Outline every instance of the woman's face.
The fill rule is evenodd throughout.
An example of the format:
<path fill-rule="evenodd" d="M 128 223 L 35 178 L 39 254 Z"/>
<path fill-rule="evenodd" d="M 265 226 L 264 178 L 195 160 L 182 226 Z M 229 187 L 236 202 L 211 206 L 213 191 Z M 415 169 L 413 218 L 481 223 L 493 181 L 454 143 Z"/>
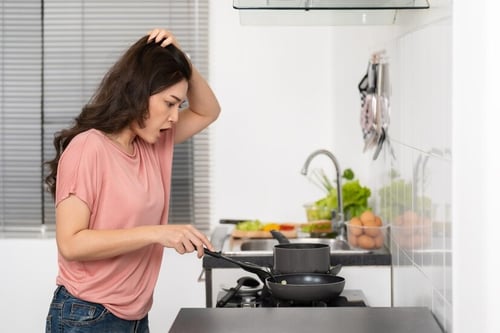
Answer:
<path fill-rule="evenodd" d="M 179 113 L 179 107 L 186 98 L 188 88 L 188 84 L 186 80 L 184 80 L 160 92 L 149 97 L 149 108 L 148 116 L 144 123 L 145 127 L 141 128 L 135 122 L 132 126 L 133 132 L 147 142 L 153 144 L 159 139 L 161 131 L 170 129 L 177 121 Z"/>

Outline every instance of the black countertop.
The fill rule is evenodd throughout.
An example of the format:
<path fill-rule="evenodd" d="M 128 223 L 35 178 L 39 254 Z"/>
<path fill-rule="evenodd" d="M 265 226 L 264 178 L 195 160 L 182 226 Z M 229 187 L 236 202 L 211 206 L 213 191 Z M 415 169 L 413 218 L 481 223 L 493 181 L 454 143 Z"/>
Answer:
<path fill-rule="evenodd" d="M 349 307 L 345 308 L 182 308 L 179 312 L 169 331 L 171 333 L 232 333 L 236 332 L 240 333 L 273 332 L 301 333 L 309 331 L 317 333 L 403 333 L 442 333 L 441 329 L 428 308 L 420 307 L 375 308 Z"/>
<path fill-rule="evenodd" d="M 391 254 L 386 250 L 378 250 L 373 252 L 363 253 L 343 253 L 339 254 L 335 253 L 331 253 L 331 264 L 333 265 L 340 264 L 344 266 L 363 266 L 370 265 L 375 266 L 379 265 L 386 266 L 391 266 Z M 270 254 L 256 255 L 240 255 L 236 256 L 230 255 L 226 255 L 243 262 L 252 262 L 260 266 L 271 267 L 273 266 L 273 256 L 271 252 Z M 208 256 L 203 256 L 203 268 L 207 269 L 222 268 L 237 268 L 238 266 L 227 261 Z"/>

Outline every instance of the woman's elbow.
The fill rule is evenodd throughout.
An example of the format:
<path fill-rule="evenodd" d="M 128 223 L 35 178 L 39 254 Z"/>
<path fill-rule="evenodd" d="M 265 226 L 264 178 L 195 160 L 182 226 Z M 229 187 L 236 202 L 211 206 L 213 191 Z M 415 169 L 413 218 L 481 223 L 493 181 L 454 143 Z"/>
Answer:
<path fill-rule="evenodd" d="M 66 241 L 62 241 L 58 240 L 57 243 L 58 251 L 61 256 L 67 261 L 75 261 L 79 260 L 79 257 L 77 252 L 75 248 L 70 242 Z"/>

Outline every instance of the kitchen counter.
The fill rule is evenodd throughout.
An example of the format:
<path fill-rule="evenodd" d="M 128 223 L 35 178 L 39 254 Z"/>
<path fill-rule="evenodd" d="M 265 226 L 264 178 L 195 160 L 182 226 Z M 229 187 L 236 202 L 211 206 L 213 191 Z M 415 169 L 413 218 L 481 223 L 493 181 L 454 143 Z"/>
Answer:
<path fill-rule="evenodd" d="M 169 331 L 171 333 L 223 333 L 285 332 L 290 333 L 310 331 L 317 333 L 402 333 L 442 333 L 441 329 L 428 308 L 420 307 L 374 308 L 356 308 L 182 308 L 179 312 Z"/>

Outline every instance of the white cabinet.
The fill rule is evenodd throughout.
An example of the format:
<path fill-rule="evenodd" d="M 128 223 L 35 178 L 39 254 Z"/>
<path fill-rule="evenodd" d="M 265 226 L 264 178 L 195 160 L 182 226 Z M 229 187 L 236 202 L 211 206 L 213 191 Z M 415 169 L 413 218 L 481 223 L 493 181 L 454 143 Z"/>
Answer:
<path fill-rule="evenodd" d="M 339 274 L 346 279 L 345 289 L 357 289 L 362 290 L 366 297 L 369 306 L 376 307 L 386 307 L 392 305 L 391 298 L 391 266 L 344 266 Z"/>

